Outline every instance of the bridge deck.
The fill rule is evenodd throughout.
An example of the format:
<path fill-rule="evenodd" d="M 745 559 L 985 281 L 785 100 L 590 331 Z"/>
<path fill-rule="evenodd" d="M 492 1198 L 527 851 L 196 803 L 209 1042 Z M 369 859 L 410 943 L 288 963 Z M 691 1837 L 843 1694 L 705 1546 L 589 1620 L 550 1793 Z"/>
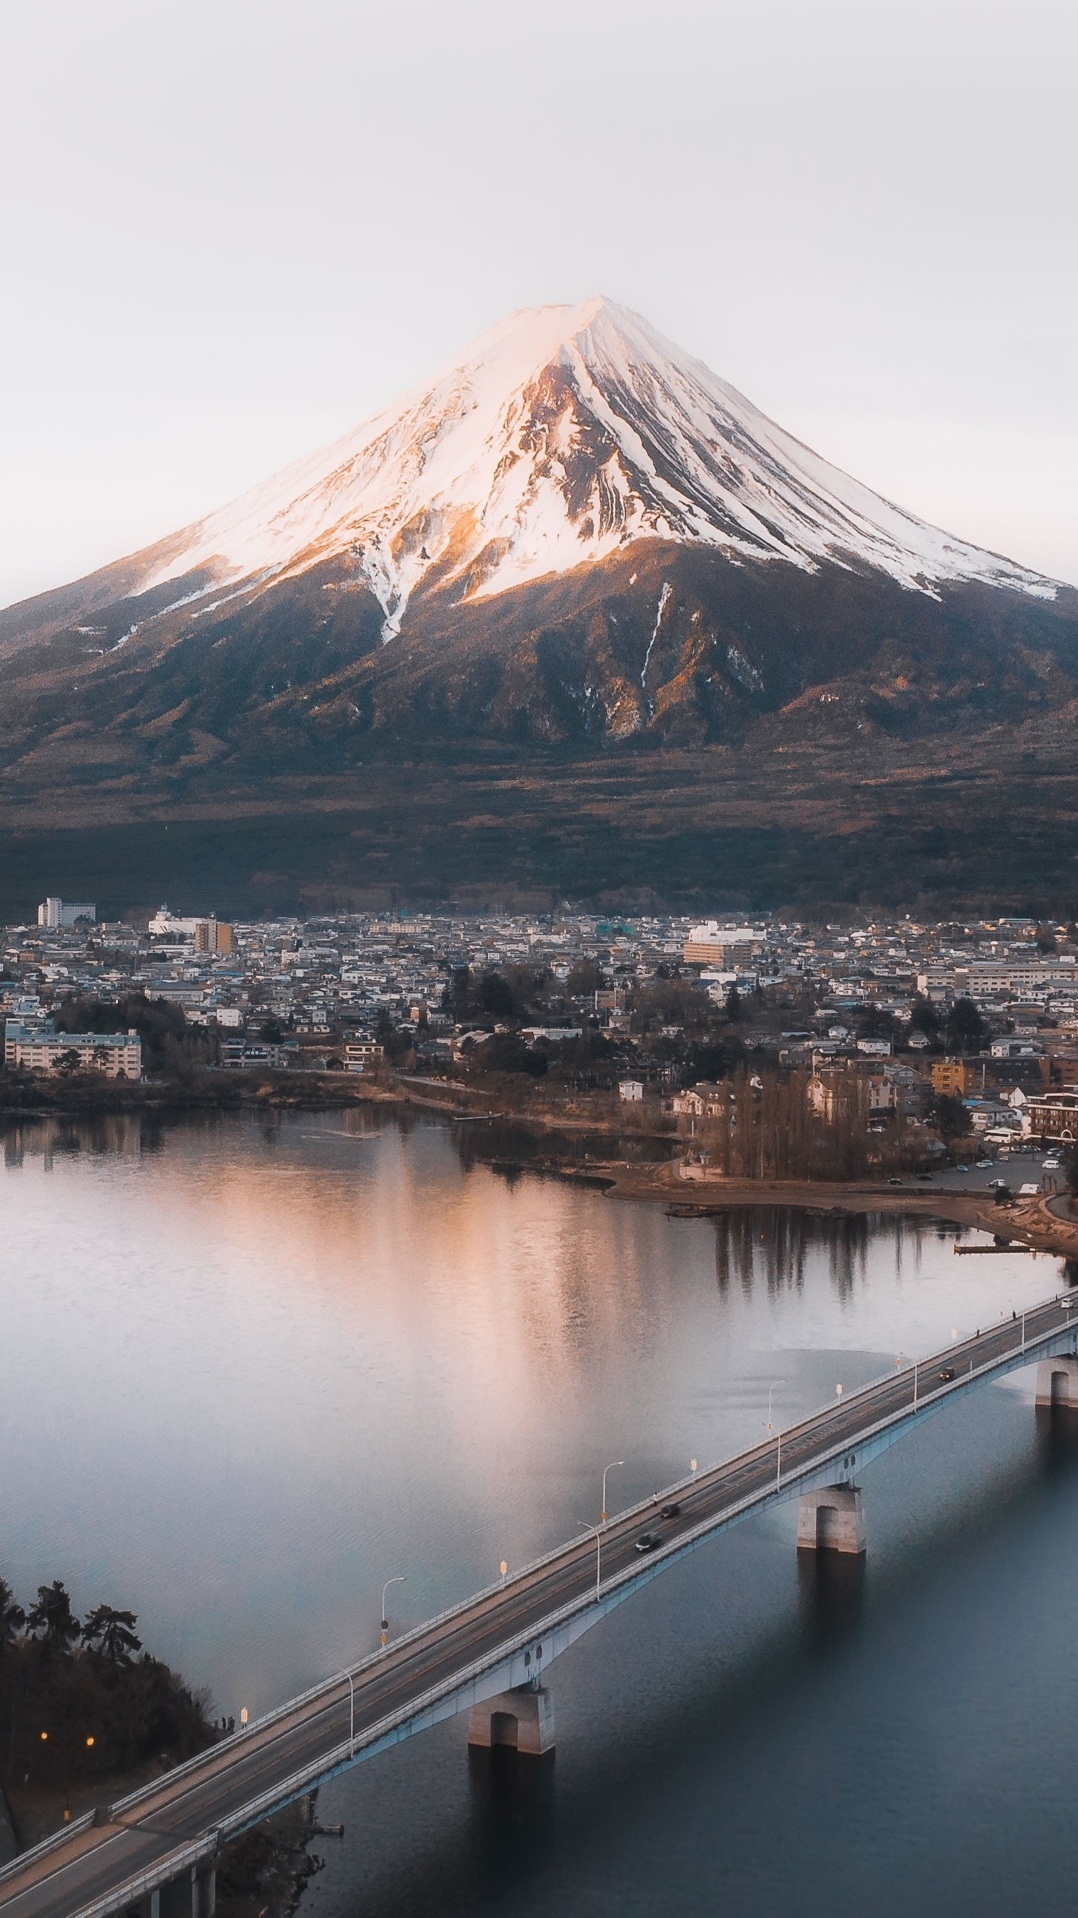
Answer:
<path fill-rule="evenodd" d="M 720 1530 L 810 1486 L 848 1477 L 916 1422 L 974 1386 L 1057 1351 L 1077 1352 L 1078 1293 L 1055 1299 L 922 1360 L 875 1383 L 832 1404 L 800 1424 L 662 1495 L 682 1507 L 676 1519 L 658 1523 L 652 1500 L 621 1515 L 601 1530 L 601 1585 L 596 1582 L 597 1545 L 593 1534 L 557 1549 L 522 1572 L 411 1633 L 109 1809 L 105 1818 L 80 1820 L 0 1871 L 0 1906 L 5 1918 L 104 1918 L 196 1862 L 214 1858 L 221 1843 L 319 1782 L 468 1703 L 530 1678 L 610 1608 Z M 634 1547 L 643 1528 L 661 1531 L 662 1547 L 642 1559 Z"/>

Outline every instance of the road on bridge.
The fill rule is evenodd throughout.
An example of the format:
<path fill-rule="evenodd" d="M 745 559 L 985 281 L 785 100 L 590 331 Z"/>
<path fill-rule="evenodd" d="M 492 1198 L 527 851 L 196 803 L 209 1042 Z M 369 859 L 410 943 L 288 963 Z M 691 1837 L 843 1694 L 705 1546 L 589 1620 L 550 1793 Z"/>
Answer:
<path fill-rule="evenodd" d="M 353 1731 L 356 1744 L 390 1717 L 484 1661 L 493 1668 L 508 1645 L 542 1630 L 553 1614 L 578 1601 L 582 1609 L 596 1594 L 596 1540 L 592 1534 L 556 1550 L 540 1563 L 365 1660 L 349 1675 L 338 1676 L 262 1721 L 212 1747 L 205 1755 L 145 1789 L 132 1806 L 27 1853 L 0 1873 L 0 1909 L 6 1918 L 74 1918 L 202 1839 L 210 1855 L 217 1833 L 244 1828 L 244 1811 L 278 1790 L 286 1803 L 288 1781 L 324 1760 L 330 1770 Z M 642 1567 L 635 1543 L 645 1529 L 661 1531 L 660 1556 L 708 1522 L 718 1523 L 747 1500 L 774 1493 L 778 1466 L 784 1483 L 849 1446 L 882 1422 L 908 1415 L 915 1405 L 927 1407 L 961 1383 L 962 1375 L 1014 1358 L 1019 1350 L 1060 1331 L 1072 1294 L 995 1325 L 925 1360 L 892 1375 L 835 1403 L 773 1439 L 661 1495 L 681 1507 L 675 1519 L 659 1520 L 656 1504 L 639 1506 L 600 1529 L 603 1590 L 620 1574 Z M 955 1386 L 939 1377 L 943 1371 L 956 1374 Z"/>

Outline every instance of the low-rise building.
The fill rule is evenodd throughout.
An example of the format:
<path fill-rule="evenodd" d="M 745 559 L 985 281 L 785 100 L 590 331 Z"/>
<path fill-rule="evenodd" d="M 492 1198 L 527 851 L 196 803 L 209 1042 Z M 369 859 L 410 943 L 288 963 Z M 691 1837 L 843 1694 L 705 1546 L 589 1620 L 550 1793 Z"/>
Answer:
<path fill-rule="evenodd" d="M 965 1060 L 952 1058 L 932 1062 L 930 1070 L 933 1092 L 938 1096 L 962 1098 L 971 1087 L 973 1080 L 972 1071 Z"/>
<path fill-rule="evenodd" d="M 693 928 L 687 935 L 683 948 L 683 959 L 686 964 L 723 969 L 734 969 L 748 965 L 763 945 L 762 935 L 750 927 L 722 927 L 715 921 L 709 921 Z"/>
<path fill-rule="evenodd" d="M 1035 1095 L 1028 1100 L 1026 1109 L 1030 1134 L 1043 1140 L 1071 1144 L 1078 1140 L 1078 1090 L 1062 1090 Z"/>
<path fill-rule="evenodd" d="M 344 1046 L 344 1063 L 346 1071 L 361 1072 L 380 1065 L 384 1060 L 384 1047 L 379 1043 L 372 1040 L 348 1040 Z"/>
<path fill-rule="evenodd" d="M 8 1019 L 5 1028 L 5 1066 L 9 1069 L 22 1069 L 51 1074 L 67 1071 L 93 1071 L 117 1079 L 140 1080 L 142 1075 L 141 1038 L 133 1029 L 124 1034 L 60 1033 L 41 1027 L 30 1027 Z"/>

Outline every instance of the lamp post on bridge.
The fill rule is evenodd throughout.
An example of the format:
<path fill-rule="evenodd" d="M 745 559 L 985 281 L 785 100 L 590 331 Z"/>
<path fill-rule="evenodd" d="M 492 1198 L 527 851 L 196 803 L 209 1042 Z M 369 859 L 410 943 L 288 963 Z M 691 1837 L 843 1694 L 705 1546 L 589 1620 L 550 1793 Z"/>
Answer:
<path fill-rule="evenodd" d="M 604 1525 L 607 1521 L 606 1499 L 607 1485 L 607 1475 L 610 1469 L 624 1466 L 624 1460 L 612 1461 L 604 1467 L 602 1477 L 602 1489 L 600 1522 Z"/>
<path fill-rule="evenodd" d="M 380 1642 L 382 1649 L 386 1648 L 388 1641 L 388 1635 L 389 1627 L 386 1613 L 388 1589 L 394 1584 L 400 1582 L 406 1582 L 408 1575 L 395 1575 L 387 1580 L 383 1586 L 381 1611 L 380 1628 L 381 1635 Z"/>

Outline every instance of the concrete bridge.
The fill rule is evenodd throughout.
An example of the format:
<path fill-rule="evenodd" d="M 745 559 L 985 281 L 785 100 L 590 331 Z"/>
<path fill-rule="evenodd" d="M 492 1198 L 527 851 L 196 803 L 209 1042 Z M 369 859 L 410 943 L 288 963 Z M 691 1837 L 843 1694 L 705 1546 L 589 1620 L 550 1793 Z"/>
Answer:
<path fill-rule="evenodd" d="M 0 1910 L 6 1918 L 96 1918 L 133 1909 L 143 1918 L 213 1918 L 216 1861 L 224 1843 L 343 1770 L 462 1710 L 468 1709 L 472 1744 L 508 1743 L 540 1755 L 553 1745 L 553 1704 L 544 1680 L 554 1660 L 612 1609 L 718 1533 L 782 1501 L 799 1498 L 798 1548 L 864 1552 L 865 1528 L 859 1477 L 864 1467 L 913 1427 L 987 1381 L 1037 1362 L 1037 1405 L 1078 1407 L 1078 1294 L 1077 1289 L 994 1326 L 832 1403 L 812 1417 L 575 1540 L 311 1690 L 141 1790 L 70 1824 L 0 1872 Z M 653 1549 L 637 1550 L 643 1533 L 658 1536 Z"/>

